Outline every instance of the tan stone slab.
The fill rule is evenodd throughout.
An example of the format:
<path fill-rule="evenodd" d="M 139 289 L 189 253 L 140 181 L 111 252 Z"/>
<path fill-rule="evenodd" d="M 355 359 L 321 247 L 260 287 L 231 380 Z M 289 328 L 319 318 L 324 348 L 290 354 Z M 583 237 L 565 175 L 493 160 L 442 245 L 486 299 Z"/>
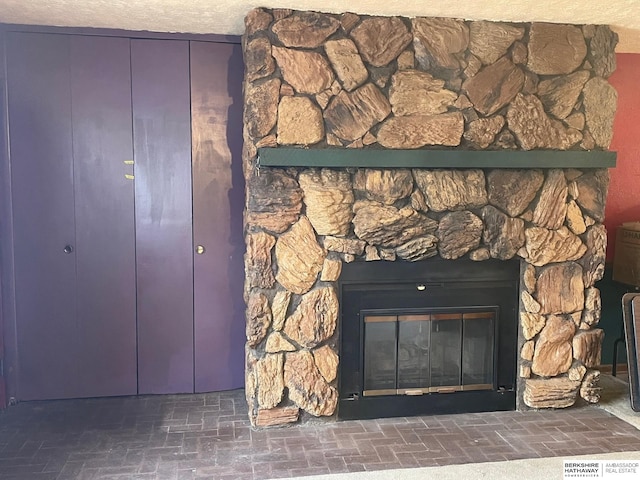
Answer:
<path fill-rule="evenodd" d="M 534 349 L 534 345 L 535 345 L 534 341 L 530 340 L 524 343 L 521 349 L 521 352 L 520 357 L 524 360 L 530 361 L 533 359 Z"/>
<path fill-rule="evenodd" d="M 524 312 L 520 312 L 520 322 L 522 327 L 523 335 L 525 339 L 529 340 L 535 337 L 541 330 L 544 327 L 546 320 L 545 316 L 540 314 L 534 313 Z"/>
<path fill-rule="evenodd" d="M 618 35 L 612 31 L 610 27 L 606 25 L 599 25 L 595 27 L 595 31 L 590 43 L 590 51 L 588 57 L 591 61 L 595 74 L 600 77 L 607 78 L 616 70 L 616 59 L 615 48 L 618 41 Z"/>
<path fill-rule="evenodd" d="M 310 292 L 304 295 L 295 311 L 285 322 L 284 333 L 291 339 L 305 348 L 312 348 L 332 337 L 335 332 L 338 315 L 338 300 L 333 287 L 325 287 Z"/>
<path fill-rule="evenodd" d="M 581 235 L 586 232 L 587 228 L 582 212 L 577 204 L 574 200 L 570 200 L 567 205 L 566 222 L 567 226 L 573 233 L 577 235 Z"/>
<path fill-rule="evenodd" d="M 522 214 L 535 198 L 544 181 L 544 175 L 541 170 L 531 169 L 496 169 L 489 172 L 487 176 L 487 184 L 488 202 L 502 210 L 510 216 L 515 217 Z"/>
<path fill-rule="evenodd" d="M 462 170 L 430 170 L 414 169 L 413 173 L 417 185 L 424 194 L 426 202 L 430 210 L 438 212 L 463 210 L 480 208 L 487 204 L 487 193 L 485 185 L 485 176 L 483 171 L 478 169 Z"/>
<path fill-rule="evenodd" d="M 462 86 L 468 97 L 478 111 L 486 115 L 492 115 L 513 100 L 516 95 L 522 88 L 525 78 L 524 74 L 520 68 L 512 63 L 508 58 L 504 57 L 498 61 L 484 68 L 477 74 L 465 81 Z"/>
<path fill-rule="evenodd" d="M 438 241 L 437 237 L 433 235 L 426 235 L 426 236 L 414 239 L 397 247 L 395 250 L 397 257 L 409 261 L 420 261 L 437 255 L 438 251 L 437 249 Z"/>
<path fill-rule="evenodd" d="M 438 240 L 438 252 L 442 258 L 453 260 L 461 257 L 479 246 L 482 236 L 484 225 L 481 219 L 470 211 L 459 211 L 445 214 L 440 221 L 436 233 Z"/>
<path fill-rule="evenodd" d="M 494 142 L 496 136 L 502 129 L 505 123 L 504 117 L 497 115 L 489 118 L 483 118 L 470 122 L 467 129 L 464 134 L 464 138 L 481 149 L 485 149 Z"/>
<path fill-rule="evenodd" d="M 585 307 L 581 321 L 591 326 L 598 324 L 601 317 L 601 298 L 599 289 L 594 287 L 586 288 L 585 295 Z"/>
<path fill-rule="evenodd" d="M 523 280 L 525 287 L 529 293 L 533 294 L 536 290 L 537 280 L 536 274 L 535 267 L 531 265 L 527 265 L 524 272 L 523 276 Z"/>
<path fill-rule="evenodd" d="M 265 338 L 272 321 L 272 314 L 269 305 L 268 299 L 262 292 L 252 292 L 249 296 L 246 312 L 246 328 L 247 344 L 254 348 Z"/>
<path fill-rule="evenodd" d="M 572 233 L 564 226 L 557 230 L 550 230 L 539 227 L 533 227 L 525 229 L 525 252 L 527 261 L 536 266 L 542 266 L 551 263 L 555 263 L 576 260 L 580 259 L 585 253 L 587 248 L 582 242 L 580 238 Z"/>
<path fill-rule="evenodd" d="M 330 40 L 325 43 L 324 48 L 328 58 L 343 86 L 345 90 L 350 92 L 364 83 L 367 79 L 369 74 L 361 59 L 356 46 L 352 40 L 348 39 L 339 39 L 337 40 Z"/>
<path fill-rule="evenodd" d="M 292 293 L 287 290 L 280 290 L 275 295 L 271 306 L 273 319 L 272 327 L 274 331 L 279 331 L 283 328 Z"/>
<path fill-rule="evenodd" d="M 487 205 L 482 210 L 482 218 L 484 222 L 483 239 L 484 243 L 489 246 L 492 258 L 507 260 L 513 258 L 525 242 L 524 227 L 525 223 L 522 219 L 510 217 L 491 205 Z"/>
<path fill-rule="evenodd" d="M 353 214 L 352 208 L 354 201 L 354 196 L 351 183 L 351 177 L 348 172 L 325 168 L 320 170 L 314 169 L 305 170 L 299 176 L 299 183 L 304 193 L 304 203 L 306 207 L 306 214 L 314 229 L 318 235 L 346 235 L 350 231 Z"/>
<path fill-rule="evenodd" d="M 372 17 L 364 20 L 357 26 L 350 33 L 365 61 L 374 66 L 381 67 L 386 65 L 399 56 L 402 51 L 412 42 L 412 36 L 407 29 L 402 20 L 396 17 Z"/>
<path fill-rule="evenodd" d="M 338 395 L 337 390 L 332 386 L 327 384 L 314 361 L 313 356 L 307 349 L 299 352 L 287 354 L 284 369 L 285 384 L 289 392 L 289 398 L 298 406 L 314 416 L 329 416 L 334 413 L 337 405 Z"/>
<path fill-rule="evenodd" d="M 268 135 L 276 123 L 277 117 L 277 110 L 281 81 L 275 78 L 260 82 L 253 82 L 246 85 L 245 90 L 245 98 L 244 121 L 248 132 L 255 140 Z"/>
<path fill-rule="evenodd" d="M 275 238 L 264 232 L 245 235 L 246 244 L 245 263 L 245 277 L 249 288 L 271 288 L 275 283 L 275 278 L 272 268 L 271 253 L 272 249 L 275 244 Z"/>
<path fill-rule="evenodd" d="M 383 123 L 378 132 L 377 140 L 383 147 L 394 149 L 414 149 L 430 145 L 456 146 L 460 144 L 461 138 L 464 131 L 464 119 L 461 113 L 455 112 L 436 115 L 415 115 L 396 117 L 391 117 Z"/>
<path fill-rule="evenodd" d="M 598 367 L 601 363 L 601 356 L 602 342 L 605 335 L 603 329 L 591 329 L 589 330 L 581 330 L 573 339 L 573 356 L 588 368 Z"/>
<path fill-rule="evenodd" d="M 403 70 L 398 72 L 391 77 L 391 84 L 389 92 L 389 100 L 392 106 L 393 113 L 398 116 L 418 114 L 425 115 L 437 114 L 446 112 L 453 104 L 457 98 L 458 94 L 443 87 L 446 81 L 434 78 L 431 74 L 417 70 Z"/>
<path fill-rule="evenodd" d="M 272 27 L 272 31 L 284 46 L 314 49 L 322 45 L 324 41 L 340 27 L 340 22 L 331 16 L 315 12 L 297 12 L 292 15 L 275 22 Z"/>
<path fill-rule="evenodd" d="M 256 365 L 257 378 L 258 404 L 261 409 L 268 409 L 276 407 L 282 399 L 284 394 L 284 378 L 283 374 L 284 354 L 267 354 L 263 359 L 259 360 Z"/>
<path fill-rule="evenodd" d="M 341 91 L 331 100 L 324 114 L 328 132 L 344 140 L 353 141 L 361 138 L 375 125 L 386 118 L 391 113 L 391 107 L 385 95 L 373 83 L 368 83 L 352 92 Z"/>
<path fill-rule="evenodd" d="M 416 59 L 423 70 L 439 69 L 456 70 L 460 68 L 460 62 L 455 55 L 466 50 L 469 44 L 469 29 L 464 21 L 450 18 L 429 18 L 420 17 L 412 19 L 412 31 L 414 38 L 414 49 L 416 53 Z"/>
<path fill-rule="evenodd" d="M 245 74 L 247 81 L 252 82 L 255 80 L 270 76 L 275 70 L 275 62 L 271 53 L 271 44 L 267 37 L 259 37 L 250 41 L 245 48 L 244 54 L 245 70 Z"/>
<path fill-rule="evenodd" d="M 580 387 L 580 382 L 573 381 L 566 377 L 556 377 L 547 379 L 531 378 L 525 380 L 525 388 L 523 394 L 524 403 L 531 408 L 565 408 L 574 404 Z"/>
<path fill-rule="evenodd" d="M 333 282 L 337 281 L 340 275 L 342 267 L 342 262 L 338 259 L 334 259 L 326 258 L 324 262 L 323 268 L 321 274 L 321 281 L 329 282 Z"/>
<path fill-rule="evenodd" d="M 587 54 L 587 47 L 581 30 L 577 26 L 546 23 L 532 23 L 529 32 L 528 55 L 527 67 L 539 75 L 553 75 L 568 74 L 574 71 L 581 65 Z"/>
<path fill-rule="evenodd" d="M 399 200 L 408 197 L 413 191 L 413 177 L 411 171 L 407 169 L 358 169 L 354 177 L 354 189 L 364 191 L 368 199 L 388 205 L 392 205 Z"/>
<path fill-rule="evenodd" d="M 265 352 L 269 353 L 292 352 L 298 349 L 290 342 L 279 332 L 275 331 L 268 336 L 266 342 L 265 348 Z"/>
<path fill-rule="evenodd" d="M 274 169 L 264 169 L 257 175 L 250 175 L 246 183 L 246 188 L 250 192 L 247 204 L 246 221 L 248 225 L 258 227 L 274 233 L 282 233 L 298 220 L 302 204 L 303 193 L 295 179 L 280 170 Z"/>
<path fill-rule="evenodd" d="M 583 91 L 584 101 L 584 107 L 586 118 L 586 124 L 597 145 L 604 149 L 608 149 L 613 136 L 613 123 L 615 115 L 617 103 L 617 93 L 614 87 L 605 80 L 598 77 L 594 77 L 586 83 Z"/>
<path fill-rule="evenodd" d="M 583 268 L 583 280 L 586 288 L 590 287 L 603 278 L 605 265 L 607 237 L 606 228 L 602 225 L 595 225 L 587 229 L 586 235 L 583 236 L 587 250 L 584 256 L 579 261 Z"/>
<path fill-rule="evenodd" d="M 546 149 L 567 150 L 575 145 L 584 138 L 580 131 L 567 127 L 560 121 L 550 119 L 546 113 L 541 101 L 534 95 L 517 94 L 515 98 L 510 104 L 507 110 L 507 123 L 509 128 L 515 135 L 522 148 L 528 150 L 539 148 Z"/>
<path fill-rule="evenodd" d="M 544 182 L 538 199 L 535 205 L 533 213 L 533 223 L 540 227 L 555 230 L 559 229 L 565 221 L 567 209 L 567 202 L 568 188 L 565 176 L 563 171 L 559 169 L 549 169 L 546 174 L 546 178 Z"/>
<path fill-rule="evenodd" d="M 364 251 L 366 242 L 362 240 L 335 237 L 331 236 L 326 236 L 323 243 L 325 248 L 330 251 L 347 254 L 356 255 L 361 255 Z"/>
<path fill-rule="evenodd" d="M 474 21 L 470 23 L 469 32 L 469 50 L 476 56 L 486 65 L 494 63 L 501 57 L 506 54 L 510 46 L 517 40 L 523 39 L 524 31 L 524 27 L 517 27 L 503 23 L 484 21 Z"/>
<path fill-rule="evenodd" d="M 392 206 L 384 205 L 374 202 L 364 202 L 357 209 L 353 219 L 354 231 L 357 237 L 372 245 L 387 247 L 397 247 L 415 238 L 434 233 L 437 226 L 437 222 L 414 210 L 409 206 L 399 209 Z"/>
<path fill-rule="evenodd" d="M 330 383 L 334 381 L 337 377 L 339 360 L 338 355 L 331 346 L 325 345 L 312 351 L 315 363 L 326 382 Z"/>
<path fill-rule="evenodd" d="M 278 426 L 297 422 L 299 417 L 299 407 L 278 407 L 280 408 L 266 409 L 259 409 L 257 415 L 255 424 L 259 427 L 263 427 Z"/>
<path fill-rule="evenodd" d="M 607 169 L 598 169 L 593 172 L 587 173 L 578 178 L 576 181 L 579 193 L 576 201 L 581 208 L 589 215 L 599 222 L 604 221 L 604 213 L 605 203 L 609 185 L 609 173 Z"/>
<path fill-rule="evenodd" d="M 278 108 L 277 143 L 281 145 L 301 145 L 305 146 L 315 144 L 324 139 L 324 123 L 321 111 L 311 99 L 304 97 L 285 96 L 281 98 Z"/>
<path fill-rule="evenodd" d="M 572 364 L 573 358 L 571 341 L 575 332 L 576 327 L 572 320 L 558 315 L 549 315 L 544 326 L 539 335 L 535 345 L 535 349 L 532 364 L 532 372 L 537 375 L 547 377 L 551 377 L 568 372 Z"/>
<path fill-rule="evenodd" d="M 326 252 L 317 242 L 315 233 L 307 217 L 303 216 L 288 232 L 280 236 L 275 247 L 278 268 L 276 279 L 282 286 L 294 293 L 303 294 L 309 291 L 315 283 L 323 265 Z"/>
<path fill-rule="evenodd" d="M 273 16 L 261 8 L 255 8 L 250 10 L 245 17 L 245 36 L 250 37 L 260 31 L 266 30 L 273 21 Z"/>
<path fill-rule="evenodd" d="M 590 72 L 582 70 L 569 75 L 554 77 L 550 79 L 541 81 L 538 87 L 538 94 L 546 110 L 557 118 L 564 119 L 570 115 L 576 105 L 579 96 L 585 84 L 590 77 Z"/>
<path fill-rule="evenodd" d="M 550 314 L 568 314 L 573 312 L 580 311 L 584 308 L 585 293 L 581 266 L 574 262 L 568 262 L 550 265 L 543 269 L 538 277 L 536 297 L 541 306 L 541 313 Z"/>
<path fill-rule="evenodd" d="M 324 56 L 315 52 L 296 50 L 287 48 L 272 46 L 272 53 L 281 71 L 284 80 L 294 88 L 298 93 L 314 94 L 318 93 L 330 87 L 335 78 L 332 70 L 328 62 Z"/>

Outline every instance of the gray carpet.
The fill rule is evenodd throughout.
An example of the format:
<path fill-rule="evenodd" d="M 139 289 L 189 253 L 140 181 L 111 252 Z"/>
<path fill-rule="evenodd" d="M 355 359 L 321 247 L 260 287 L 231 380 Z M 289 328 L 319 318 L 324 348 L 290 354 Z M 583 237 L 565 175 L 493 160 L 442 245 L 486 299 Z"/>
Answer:
<path fill-rule="evenodd" d="M 538 480 L 559 479 L 563 478 L 563 460 L 640 460 L 640 451 L 634 451 L 628 452 L 580 456 L 569 458 L 562 457 L 527 459 L 502 462 L 494 462 L 433 467 L 326 475 L 307 477 L 299 477 L 293 480 L 416 480 L 434 479 L 443 480 L 516 479 L 523 480 Z M 601 402 L 599 407 L 640 429 L 640 413 L 633 412 L 630 407 L 628 383 L 621 379 L 607 375 L 602 375 L 601 384 L 603 391 Z"/>
<path fill-rule="evenodd" d="M 443 480 L 474 480 L 485 479 L 490 480 L 503 479 L 540 480 L 563 479 L 563 460 L 640 460 L 640 451 L 619 453 L 581 456 L 570 458 L 553 458 L 514 460 L 515 461 L 456 465 L 410 469 L 393 470 L 317 476 L 311 477 L 301 477 L 295 480 L 422 480 L 432 479 Z"/>
<path fill-rule="evenodd" d="M 629 389 L 629 385 L 624 376 L 627 372 L 622 372 L 619 377 L 614 377 L 610 375 L 602 375 L 600 383 L 603 389 L 599 407 L 605 410 L 639 429 L 640 429 L 640 413 L 632 410 L 630 404 Z"/>

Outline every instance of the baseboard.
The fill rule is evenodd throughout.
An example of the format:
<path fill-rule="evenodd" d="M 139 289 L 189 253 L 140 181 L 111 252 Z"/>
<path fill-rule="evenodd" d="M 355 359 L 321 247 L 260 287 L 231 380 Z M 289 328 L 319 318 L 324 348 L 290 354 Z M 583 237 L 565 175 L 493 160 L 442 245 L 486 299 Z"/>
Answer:
<path fill-rule="evenodd" d="M 616 374 L 625 373 L 625 375 L 628 371 L 628 364 L 626 363 L 618 363 L 616 367 Z M 608 374 L 612 374 L 613 366 L 614 365 L 601 365 L 597 368 L 603 373 Z"/>

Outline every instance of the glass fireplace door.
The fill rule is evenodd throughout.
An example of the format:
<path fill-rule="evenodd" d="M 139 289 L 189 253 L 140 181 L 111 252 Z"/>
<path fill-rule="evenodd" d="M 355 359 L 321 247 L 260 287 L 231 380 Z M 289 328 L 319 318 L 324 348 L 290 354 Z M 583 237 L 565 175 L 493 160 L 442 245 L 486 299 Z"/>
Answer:
<path fill-rule="evenodd" d="M 431 393 L 449 393 L 468 390 L 490 390 L 494 388 L 496 327 L 498 307 L 482 307 L 481 309 L 473 308 L 434 309 L 408 312 L 404 311 L 363 311 L 364 352 L 363 357 L 364 387 L 363 396 L 390 395 L 419 395 Z"/>

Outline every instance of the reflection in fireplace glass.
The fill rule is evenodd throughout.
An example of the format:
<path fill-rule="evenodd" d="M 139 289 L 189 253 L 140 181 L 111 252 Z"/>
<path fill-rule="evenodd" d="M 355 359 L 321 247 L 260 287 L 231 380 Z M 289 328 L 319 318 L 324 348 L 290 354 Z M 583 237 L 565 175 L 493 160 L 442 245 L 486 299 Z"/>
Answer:
<path fill-rule="evenodd" d="M 463 357 L 463 366 L 462 385 L 476 385 L 491 384 L 493 375 L 493 360 L 494 356 L 493 347 L 493 339 L 494 333 L 493 326 L 494 316 L 493 312 L 479 312 L 477 313 L 468 313 L 464 314 Z"/>
<path fill-rule="evenodd" d="M 383 391 L 396 388 L 396 316 L 367 316 L 365 319 L 365 336 L 367 344 L 365 351 L 365 372 L 364 386 L 365 390 L 374 390 Z"/>
<path fill-rule="evenodd" d="M 404 315 L 398 317 L 399 324 L 398 341 L 398 388 L 402 389 L 411 388 L 419 388 L 430 384 L 430 357 L 429 353 L 431 328 L 430 323 L 430 315 Z"/>
<path fill-rule="evenodd" d="M 492 389 L 494 385 L 494 349 L 497 308 L 484 308 L 480 311 L 476 309 L 451 309 L 431 311 L 391 314 L 387 310 L 378 315 L 370 311 L 364 312 L 364 395 L 382 395 L 439 393 L 469 390 Z"/>
<path fill-rule="evenodd" d="M 432 368 L 431 386 L 460 386 L 460 375 L 462 315 L 461 313 L 454 313 L 452 314 L 436 314 L 432 315 L 431 333 L 432 343 L 432 358 L 431 362 Z"/>

